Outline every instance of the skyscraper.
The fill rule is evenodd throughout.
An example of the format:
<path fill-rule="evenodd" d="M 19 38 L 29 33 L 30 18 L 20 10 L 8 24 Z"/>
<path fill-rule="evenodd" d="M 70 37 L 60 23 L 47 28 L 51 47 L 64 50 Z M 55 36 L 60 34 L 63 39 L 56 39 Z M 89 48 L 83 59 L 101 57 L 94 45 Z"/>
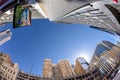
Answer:
<path fill-rule="evenodd" d="M 83 0 L 85 1 L 81 0 L 41 0 L 41 2 L 44 6 L 44 8 L 47 14 L 48 14 L 48 18 L 52 21 L 56 21 L 60 19 L 62 19 L 59 21 L 63 20 L 63 22 L 64 22 L 63 18 L 68 14 L 70 14 L 78 9 L 83 7 L 93 2 L 100 1 L 98 0 Z M 67 22 L 66 20 L 65 22 Z"/>
<path fill-rule="evenodd" d="M 105 77 L 110 79 L 112 75 L 111 75 L 115 69 L 119 68 L 120 60 L 120 53 L 119 55 L 120 51 L 120 48 L 119 48 L 115 46 L 111 49 L 112 50 L 107 51 L 102 54 L 101 55 L 99 61 L 97 62 L 97 66 L 101 72 L 103 74 L 107 76 Z"/>
<path fill-rule="evenodd" d="M 12 33 L 11 31 L 10 33 L 10 29 L 2 31 L 0 33 L 0 45 L 4 44 L 6 42 L 11 39 Z"/>
<path fill-rule="evenodd" d="M 75 76 L 75 73 L 70 64 L 68 60 L 60 60 L 58 63 L 58 74 L 59 78 L 66 78 Z"/>
<path fill-rule="evenodd" d="M 58 74 L 59 76 L 58 71 L 58 65 L 57 64 L 53 64 L 52 66 L 52 70 L 53 74 L 52 80 L 60 80 Z"/>
<path fill-rule="evenodd" d="M 106 51 L 107 51 L 111 50 L 113 46 L 116 46 L 110 42 L 106 41 L 103 41 L 97 45 L 93 56 L 91 61 L 90 64 L 91 67 L 95 65 L 96 65 L 96 63 L 99 59 L 101 54 L 105 52 Z"/>
<path fill-rule="evenodd" d="M 54 0 L 49 1 L 45 0 L 46 1 L 43 1 L 45 5 L 46 11 L 48 12 L 48 16 L 50 20 L 61 23 L 76 24 L 85 24 L 91 26 L 91 28 L 93 28 L 108 32 L 114 34 L 120 35 L 120 17 L 119 19 L 120 12 L 120 8 L 119 10 L 120 4 L 118 3 L 115 4 L 111 1 L 113 0 L 99 0 L 99 1 L 97 0 L 93 1 L 95 0 L 91 0 L 84 2 L 85 1 L 81 2 L 80 0 L 60 0 L 59 2 Z M 57 5 L 55 5 L 59 3 L 62 3 L 62 6 Z M 55 10 L 55 8 L 59 9 L 60 10 Z M 72 3 L 72 7 L 71 5 Z"/>
<path fill-rule="evenodd" d="M 101 56 L 99 55 L 106 51 L 111 50 L 113 46 L 116 46 L 114 44 L 108 41 L 102 41 L 102 42 L 98 44 L 95 50 L 94 55 L 99 56 Z"/>
<path fill-rule="evenodd" d="M 87 70 L 89 66 L 88 62 L 82 57 L 80 57 L 76 59 L 76 61 L 75 65 L 74 70 L 77 76 L 78 75 L 85 73 L 85 70 Z"/>
<path fill-rule="evenodd" d="M 17 63 L 13 63 L 11 60 L 9 55 L 4 53 L 0 53 L 0 80 L 16 80 L 16 78 L 18 73 L 19 67 L 18 69 L 18 64 Z"/>
<path fill-rule="evenodd" d="M 46 79 L 47 80 L 48 79 L 52 79 L 53 75 L 52 68 L 52 61 L 50 59 L 46 59 L 44 60 L 43 71 L 43 77 L 42 75 L 43 79 L 43 80 Z"/>

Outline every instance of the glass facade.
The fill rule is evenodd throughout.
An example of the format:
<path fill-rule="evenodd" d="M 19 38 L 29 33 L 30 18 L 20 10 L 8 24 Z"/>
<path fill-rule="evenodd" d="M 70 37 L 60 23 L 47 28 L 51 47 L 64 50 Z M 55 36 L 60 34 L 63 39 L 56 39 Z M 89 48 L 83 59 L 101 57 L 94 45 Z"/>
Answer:
<path fill-rule="evenodd" d="M 78 60 L 79 62 L 85 70 L 88 69 L 89 65 L 89 63 L 82 57 L 78 58 Z"/>
<path fill-rule="evenodd" d="M 101 44 L 99 44 L 96 49 L 95 51 L 95 55 L 98 56 L 100 56 L 100 54 L 110 49 L 106 47 Z"/>
<path fill-rule="evenodd" d="M 99 57 L 101 53 L 102 53 L 111 49 L 113 45 L 114 46 L 115 45 L 107 41 L 102 41 L 102 43 L 98 44 L 95 51 L 94 55 L 98 56 Z"/>

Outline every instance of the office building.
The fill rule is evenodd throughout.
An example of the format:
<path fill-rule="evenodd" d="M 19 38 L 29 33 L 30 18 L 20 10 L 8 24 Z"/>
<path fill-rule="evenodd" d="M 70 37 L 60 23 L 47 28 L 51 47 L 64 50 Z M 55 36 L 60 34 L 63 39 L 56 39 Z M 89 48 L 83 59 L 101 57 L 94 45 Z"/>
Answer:
<path fill-rule="evenodd" d="M 0 45 L 4 44 L 6 42 L 11 39 L 12 33 L 12 31 L 11 33 L 9 29 L 7 30 L 1 31 L 0 34 Z"/>
<path fill-rule="evenodd" d="M 84 24 L 88 25 L 92 28 L 100 30 L 111 33 L 111 34 L 115 34 L 120 35 L 120 17 L 119 19 L 120 12 L 120 8 L 119 10 L 120 4 L 118 3 L 117 3 L 113 5 L 113 4 L 112 0 L 99 0 L 99 1 L 97 0 L 93 1 L 95 0 L 91 0 L 84 2 L 82 2 L 78 0 L 71 0 L 73 1 L 69 0 L 62 0 L 58 1 L 54 0 L 46 1 L 48 0 L 43 0 L 43 2 L 45 6 L 46 10 L 48 14 L 49 19 L 52 21 L 60 23 L 75 24 Z M 60 3 L 62 4 L 62 6 L 60 5 L 55 5 L 59 3 Z M 60 10 L 56 10 L 56 8 L 58 9 Z"/>
<path fill-rule="evenodd" d="M 105 52 L 106 51 L 107 51 L 111 50 L 113 46 L 116 46 L 112 43 L 107 41 L 103 41 L 101 42 L 97 45 L 94 53 L 90 63 L 90 67 L 94 68 L 93 67 L 95 64 L 96 66 L 96 63 L 99 59 L 101 54 Z"/>
<path fill-rule="evenodd" d="M 40 76 L 27 73 L 23 71 L 19 70 L 19 72 L 18 72 L 16 80 L 42 80 Z"/>
<path fill-rule="evenodd" d="M 43 79 L 51 79 L 53 77 L 52 66 L 52 61 L 50 59 L 46 59 L 45 58 L 43 67 L 43 71 L 42 75 Z"/>
<path fill-rule="evenodd" d="M 85 73 L 85 70 L 87 70 L 89 66 L 88 62 L 82 57 L 80 57 L 76 59 L 74 70 L 76 75 L 79 75 Z"/>
<path fill-rule="evenodd" d="M 58 63 L 58 74 L 59 78 L 66 78 L 75 76 L 75 73 L 68 60 L 60 60 Z"/>
<path fill-rule="evenodd" d="M 95 50 L 94 55 L 98 56 L 99 58 L 100 54 L 101 54 L 106 51 L 111 50 L 114 45 L 114 44 L 108 41 L 102 41 L 102 42 L 98 44 Z"/>
<path fill-rule="evenodd" d="M 97 66 L 98 69 L 99 67 L 100 72 L 105 75 L 106 78 L 109 79 L 112 77 L 112 73 L 118 68 L 119 68 L 120 62 L 120 53 L 119 55 L 120 51 L 120 48 L 119 48 L 115 46 L 113 46 L 113 48 L 111 50 L 107 51 L 102 54 L 101 55 L 100 59 L 98 61 L 96 66 Z"/>
<path fill-rule="evenodd" d="M 53 64 L 52 66 L 52 70 L 53 74 L 52 80 L 60 80 L 58 72 L 58 65 L 57 64 Z"/>
<path fill-rule="evenodd" d="M 51 20 L 49 21 L 55 21 L 59 19 L 61 19 L 67 15 L 68 14 L 78 9 L 79 8 L 80 8 L 90 3 L 95 2 L 100 0 L 88 0 L 84 1 L 78 0 L 41 0 L 40 3 L 42 3 L 47 14 L 49 19 Z"/>
<path fill-rule="evenodd" d="M 9 23 L 13 21 L 13 10 L 10 10 L 6 11 L 6 12 L 1 14 L 0 17 L 0 24 L 4 24 Z"/>
<path fill-rule="evenodd" d="M 32 1 L 33 0 L 27 1 L 29 0 L 20 0 L 20 4 L 24 5 L 22 6 L 24 7 L 30 5 L 34 8 L 32 9 L 31 9 L 33 13 L 32 16 L 35 16 L 31 18 L 34 19 L 40 19 L 49 18 L 50 21 L 58 22 L 59 23 L 76 24 L 84 24 L 88 25 L 92 28 L 100 30 L 111 33 L 111 34 L 115 34 L 120 35 L 120 5 L 120 1 L 116 0 L 88 0 L 84 1 L 78 0 L 36 0 L 38 2 L 35 2 L 35 0 Z M 17 0 L 13 1 L 15 0 L 8 1 L 10 0 L 4 0 L 6 1 L 2 2 L 1 10 L 0 12 L 1 14 L 6 12 L 14 8 L 14 5 L 17 4 Z M 12 19 L 8 17 L 8 19 L 4 18 L 0 18 L 1 19 L 0 24 L 2 24 L 8 22 L 12 22 Z"/>
<path fill-rule="evenodd" d="M 47 18 L 47 15 L 45 13 L 43 8 L 41 8 L 43 7 L 39 5 L 43 5 L 39 3 L 35 3 L 30 5 L 33 7 L 31 8 L 32 14 L 32 19 L 43 19 Z M 35 10 L 36 10 L 34 13 L 32 12 Z M 33 8 L 34 10 L 32 10 Z M 36 14 L 37 14 L 37 15 L 36 16 Z"/>
<path fill-rule="evenodd" d="M 13 63 L 10 58 L 10 56 L 4 53 L 0 53 L 0 80 L 16 80 L 16 77 L 18 73 L 19 67 L 18 69 L 18 64 L 17 63 Z"/>
<path fill-rule="evenodd" d="M 86 72 L 82 74 L 74 76 L 75 77 L 65 78 L 63 79 L 66 80 L 119 80 L 119 71 L 118 74 L 113 78 L 112 79 L 113 73 L 114 71 L 115 73 L 115 70 L 119 68 L 120 64 L 120 48 L 115 46 L 113 46 L 111 50 L 103 52 L 104 53 L 100 54 L 100 58 L 98 60 L 96 64 L 96 67 L 92 69 L 90 69 Z"/>

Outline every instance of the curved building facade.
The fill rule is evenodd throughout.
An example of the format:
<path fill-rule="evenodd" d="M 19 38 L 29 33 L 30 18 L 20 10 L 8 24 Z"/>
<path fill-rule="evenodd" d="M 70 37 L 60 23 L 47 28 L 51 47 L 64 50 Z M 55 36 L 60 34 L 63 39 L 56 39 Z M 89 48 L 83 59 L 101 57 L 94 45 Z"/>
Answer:
<path fill-rule="evenodd" d="M 99 1 L 101 0 L 41 0 L 42 5 L 43 4 L 48 15 L 48 17 L 51 21 L 55 21 L 60 18 L 61 18 L 67 14 L 68 14 L 78 9 L 79 8 L 83 7 L 84 6 L 93 2 Z"/>
<path fill-rule="evenodd" d="M 40 76 L 27 73 L 26 73 L 23 71 L 19 71 L 18 75 L 17 76 L 16 80 L 42 80 Z"/>
<path fill-rule="evenodd" d="M 88 72 L 84 73 L 80 75 L 78 75 L 74 77 L 68 78 L 63 79 L 66 80 L 102 80 L 103 76 L 98 69 L 94 69 L 96 70 L 91 70 Z"/>
<path fill-rule="evenodd" d="M 91 26 L 91 28 L 93 28 L 107 32 L 114 34 L 120 35 L 120 16 L 119 18 L 120 12 L 120 4 L 118 3 L 115 4 L 107 0 L 103 1 L 99 1 L 93 2 L 90 3 L 77 8 L 66 14 L 61 17 L 60 17 L 53 21 L 61 23 L 76 24 L 85 24 Z"/>

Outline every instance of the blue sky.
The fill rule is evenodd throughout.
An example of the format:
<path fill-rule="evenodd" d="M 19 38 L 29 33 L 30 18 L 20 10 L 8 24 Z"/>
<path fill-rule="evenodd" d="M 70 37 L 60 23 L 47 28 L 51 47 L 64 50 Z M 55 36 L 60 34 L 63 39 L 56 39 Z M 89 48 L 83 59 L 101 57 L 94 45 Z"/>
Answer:
<path fill-rule="evenodd" d="M 102 40 L 107 40 L 111 42 L 115 42 L 113 38 L 114 38 L 114 36 L 105 32 L 100 31 L 98 30 L 92 29 L 85 25 L 75 24 L 62 24 L 50 22 L 49 21 L 49 20 L 44 19 L 46 20 L 32 20 L 32 24 L 31 26 L 13 29 L 11 23 L 7 24 L 5 27 L 1 28 L 0 29 L 1 30 L 10 28 L 12 32 L 12 39 L 4 44 L 0 46 L 0 52 L 4 52 L 10 55 L 13 62 L 17 62 L 19 64 L 19 68 L 24 71 L 29 73 L 32 65 L 33 64 L 32 72 L 30 73 L 41 75 L 42 73 L 43 63 L 44 59 L 50 59 L 54 62 L 52 63 L 58 63 L 58 60 L 63 59 L 69 59 L 72 65 L 73 64 L 75 63 L 75 59 L 78 57 L 82 56 L 86 58 L 89 62 L 94 52 L 96 45 Z"/>

